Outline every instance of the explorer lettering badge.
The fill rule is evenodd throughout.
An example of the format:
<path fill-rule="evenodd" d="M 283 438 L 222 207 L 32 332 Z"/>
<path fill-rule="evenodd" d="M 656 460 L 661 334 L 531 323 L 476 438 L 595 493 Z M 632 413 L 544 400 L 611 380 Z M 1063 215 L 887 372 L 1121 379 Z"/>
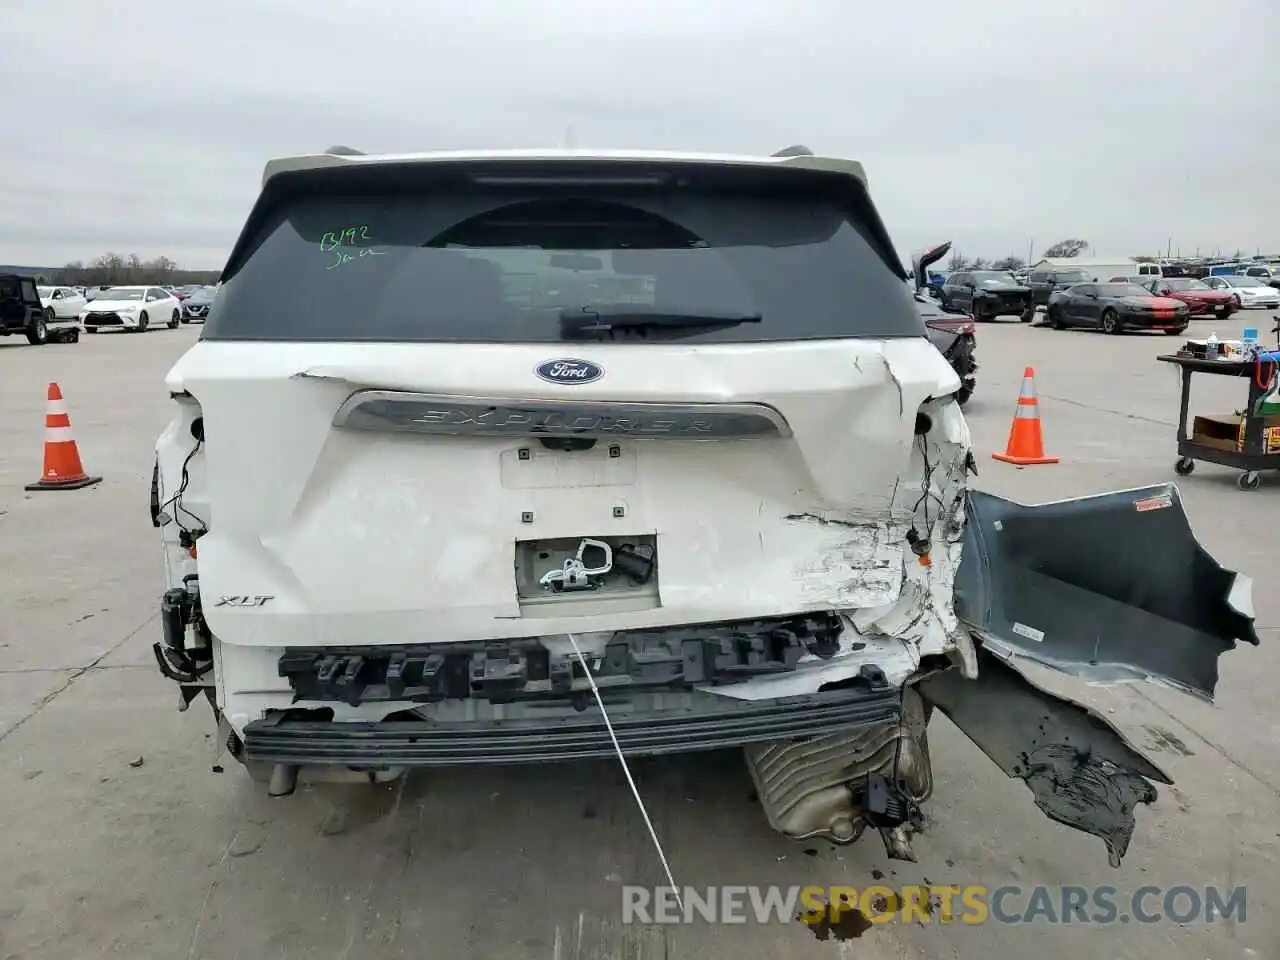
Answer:
<path fill-rule="evenodd" d="M 274 600 L 274 596 L 255 595 L 257 596 L 223 596 L 218 599 L 215 606 L 220 607 L 261 607 L 269 601 Z"/>
<path fill-rule="evenodd" d="M 577 359 L 556 359 L 544 362 L 535 368 L 535 374 L 541 379 L 550 383 L 570 385 L 591 383 L 601 378 L 604 372 L 597 364 Z"/>

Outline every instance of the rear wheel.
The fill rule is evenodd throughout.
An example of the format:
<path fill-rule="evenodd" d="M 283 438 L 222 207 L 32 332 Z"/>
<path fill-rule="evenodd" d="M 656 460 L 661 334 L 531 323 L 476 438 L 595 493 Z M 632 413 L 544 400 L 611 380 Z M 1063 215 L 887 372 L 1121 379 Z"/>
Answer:
<path fill-rule="evenodd" d="M 30 344 L 35 345 L 42 345 L 47 343 L 49 338 L 47 322 L 43 314 L 33 321 L 27 333 L 27 338 Z"/>
<path fill-rule="evenodd" d="M 175 329 L 179 326 L 180 318 L 179 312 L 175 308 L 167 325 L 169 329 Z"/>
<path fill-rule="evenodd" d="M 1048 318 L 1050 326 L 1056 330 L 1064 330 L 1066 326 L 1060 307 L 1052 306 L 1048 310 Z"/>
<path fill-rule="evenodd" d="M 1108 308 L 1102 313 L 1101 320 L 1101 327 L 1103 332 L 1107 334 L 1117 335 L 1121 333 L 1122 327 L 1119 317 L 1115 310 Z"/>
<path fill-rule="evenodd" d="M 147 330 L 149 323 L 149 315 L 144 311 L 139 315 L 137 328 L 135 328 L 135 332 L 142 333 Z"/>
<path fill-rule="evenodd" d="M 53 322 L 56 317 L 55 309 L 51 306 L 45 309 L 44 314 L 46 321 Z"/>
<path fill-rule="evenodd" d="M 1036 310 L 1034 305 L 1027 307 L 1021 315 L 1021 322 L 1026 323 L 1032 322 L 1035 318 L 1036 314 Z"/>
<path fill-rule="evenodd" d="M 1226 306 L 1215 308 L 1215 316 L 1219 319 L 1227 319 L 1233 311 L 1233 307 L 1230 305 Z"/>

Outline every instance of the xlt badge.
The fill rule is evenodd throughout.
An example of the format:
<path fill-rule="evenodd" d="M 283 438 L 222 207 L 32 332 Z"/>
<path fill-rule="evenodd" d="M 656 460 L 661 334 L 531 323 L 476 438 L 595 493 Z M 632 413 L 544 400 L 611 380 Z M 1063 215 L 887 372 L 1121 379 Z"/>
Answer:
<path fill-rule="evenodd" d="M 257 596 L 223 596 L 218 599 L 215 606 L 220 607 L 224 606 L 237 607 L 261 607 L 267 602 L 275 598 L 271 596 L 255 595 Z"/>

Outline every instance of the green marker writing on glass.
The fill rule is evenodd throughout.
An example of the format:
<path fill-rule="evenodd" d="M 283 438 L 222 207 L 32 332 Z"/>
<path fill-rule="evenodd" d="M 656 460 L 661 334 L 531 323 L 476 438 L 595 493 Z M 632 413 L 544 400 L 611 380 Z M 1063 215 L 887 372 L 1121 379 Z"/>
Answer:
<path fill-rule="evenodd" d="M 320 240 L 320 251 L 334 255 L 335 259 L 325 270 L 331 270 L 350 263 L 362 257 L 383 255 L 383 251 L 362 245 L 373 241 L 368 235 L 368 225 L 345 226 L 337 231 L 324 232 Z"/>

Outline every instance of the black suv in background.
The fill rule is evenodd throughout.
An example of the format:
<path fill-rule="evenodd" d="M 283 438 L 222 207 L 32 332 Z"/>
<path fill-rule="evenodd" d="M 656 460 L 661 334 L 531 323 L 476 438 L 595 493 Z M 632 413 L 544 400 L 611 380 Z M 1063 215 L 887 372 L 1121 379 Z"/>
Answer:
<path fill-rule="evenodd" d="M 34 279 L 13 274 L 0 274 L 0 336 L 15 334 L 25 334 L 29 343 L 39 345 L 53 340 L 76 342 L 79 336 L 79 328 L 74 319 L 51 322 L 47 317 Z"/>
<path fill-rule="evenodd" d="M 975 320 L 989 320 L 1008 315 L 1018 316 L 1025 322 L 1035 316 L 1031 289 L 1017 282 L 1009 272 L 992 270 L 962 270 L 950 275 L 939 289 L 941 305 L 947 310 L 960 310 L 970 313 Z"/>
<path fill-rule="evenodd" d="M 1025 322 L 1034 319 L 1035 307 L 1048 307 L 1051 295 L 1055 292 L 1064 290 L 1078 283 L 1093 282 L 1095 278 L 1089 271 L 1081 267 L 1062 267 L 1038 268 L 1032 271 L 1028 279 L 1028 284 L 1033 296 L 1033 306 L 1030 314 L 1023 317 Z"/>

